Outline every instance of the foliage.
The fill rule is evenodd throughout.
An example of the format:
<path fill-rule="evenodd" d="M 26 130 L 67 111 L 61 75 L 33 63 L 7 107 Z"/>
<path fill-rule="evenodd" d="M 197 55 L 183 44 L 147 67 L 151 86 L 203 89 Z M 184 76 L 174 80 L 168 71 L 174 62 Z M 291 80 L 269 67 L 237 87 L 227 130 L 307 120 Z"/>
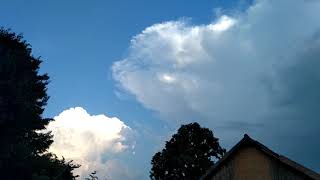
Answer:
<path fill-rule="evenodd" d="M 59 160 L 53 155 L 47 152 L 50 145 L 53 142 L 51 132 L 47 133 L 39 132 L 53 119 L 43 118 L 42 114 L 47 103 L 48 97 L 46 92 L 49 78 L 47 74 L 39 75 L 39 66 L 41 62 L 40 58 L 36 58 L 32 55 L 31 46 L 23 39 L 22 35 L 17 35 L 9 30 L 0 27 L 0 148 L 0 169 L 3 173 L 1 179 L 59 179 L 74 179 L 71 170 L 79 166 L 63 160 Z M 59 178 L 58 175 L 63 177 Z"/>
<path fill-rule="evenodd" d="M 88 178 L 85 178 L 85 180 L 99 180 L 99 177 L 95 174 L 97 174 L 97 171 L 92 171 L 94 172 L 90 173 Z M 104 180 L 107 180 L 107 178 L 104 178 Z"/>
<path fill-rule="evenodd" d="M 99 179 L 96 175 L 96 173 L 98 172 L 94 171 L 89 175 L 89 178 L 85 178 L 85 180 L 99 180 Z"/>
<path fill-rule="evenodd" d="M 174 180 L 187 179 L 193 180 L 194 179 L 199 179 L 206 171 L 210 167 L 214 164 L 214 159 L 220 159 L 224 155 L 225 151 L 219 144 L 218 139 L 214 137 L 212 131 L 206 128 L 202 128 L 198 123 L 190 123 L 192 124 L 183 125 L 179 128 L 177 133 L 173 135 L 169 142 L 167 140 L 165 147 L 161 152 L 157 152 L 153 157 L 151 162 L 152 168 L 150 174 L 150 178 L 155 180 L 166 179 Z"/>

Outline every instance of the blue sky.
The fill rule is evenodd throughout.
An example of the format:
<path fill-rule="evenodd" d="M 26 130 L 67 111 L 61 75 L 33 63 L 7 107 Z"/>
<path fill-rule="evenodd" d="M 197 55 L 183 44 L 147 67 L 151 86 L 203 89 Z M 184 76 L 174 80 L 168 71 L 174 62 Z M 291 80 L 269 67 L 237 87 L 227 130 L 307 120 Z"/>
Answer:
<path fill-rule="evenodd" d="M 41 72 L 47 72 L 51 80 L 48 91 L 50 99 L 44 116 L 54 117 L 59 115 L 59 121 L 67 121 L 65 117 L 80 117 L 79 113 L 89 120 L 93 115 L 103 114 L 105 122 L 116 116 L 119 120 L 105 126 L 115 127 L 111 139 L 102 139 L 104 143 L 112 145 L 101 148 L 106 152 L 95 152 L 102 163 L 92 166 L 102 170 L 104 166 L 110 171 L 105 174 L 114 179 L 147 179 L 152 156 L 182 123 L 198 121 L 203 125 L 214 130 L 224 146 L 229 148 L 247 132 L 280 153 L 319 171 L 320 160 L 311 156 L 320 149 L 320 144 L 315 141 L 319 136 L 317 104 L 319 97 L 316 90 L 319 89 L 318 54 L 313 49 L 319 48 L 318 37 L 320 25 L 316 19 L 320 5 L 317 1 L 259 0 L 254 2 L 242 0 L 227 1 L 221 0 L 188 1 L 178 0 L 165 0 L 154 2 L 145 0 L 133 1 L 116 0 L 104 1 L 61 1 L 10 0 L 2 2 L 0 8 L 1 25 L 23 35 L 32 46 L 34 55 L 43 57 Z M 59 114 L 69 109 L 70 116 L 63 116 Z M 68 108 L 82 107 L 88 114 L 79 109 Z M 303 142 L 305 138 L 310 139 L 310 143 Z M 120 144 L 119 149 L 109 149 Z M 125 173 L 114 170 L 125 169 Z M 224 22 L 226 27 L 219 31 Z M 294 18 L 296 12 L 300 17 Z M 56 125 L 51 128 L 60 127 Z"/>
<path fill-rule="evenodd" d="M 80 104 L 85 107 L 91 112 L 96 113 L 107 112 L 116 115 L 121 114 L 125 114 L 133 108 L 135 109 L 130 113 L 130 117 L 134 113 L 142 112 L 145 117 L 144 110 L 137 107 L 137 104 L 131 105 L 135 102 L 120 102 L 114 94 L 114 82 L 110 74 L 110 68 L 113 62 L 122 58 L 126 53 L 131 38 L 140 32 L 145 28 L 155 23 L 178 19 L 183 17 L 192 18 L 192 22 L 197 23 L 206 23 L 211 21 L 214 16 L 214 7 L 222 7 L 227 9 L 230 6 L 237 6 L 239 2 L 211 1 L 203 1 L 202 3 L 178 1 L 171 2 L 171 1 L 152 2 L 148 1 L 96 1 L 90 2 L 66 1 L 56 1 L 52 2 L 46 1 L 15 1 L 3 1 L 1 8 L 2 26 L 11 28 L 13 31 L 23 33 L 24 36 L 33 47 L 34 54 L 43 57 L 44 62 L 41 71 L 49 73 L 51 80 L 49 91 L 51 99 L 46 110 L 47 116 L 53 116 L 59 113 L 62 109 Z M 184 6 L 180 6 L 183 2 Z"/>

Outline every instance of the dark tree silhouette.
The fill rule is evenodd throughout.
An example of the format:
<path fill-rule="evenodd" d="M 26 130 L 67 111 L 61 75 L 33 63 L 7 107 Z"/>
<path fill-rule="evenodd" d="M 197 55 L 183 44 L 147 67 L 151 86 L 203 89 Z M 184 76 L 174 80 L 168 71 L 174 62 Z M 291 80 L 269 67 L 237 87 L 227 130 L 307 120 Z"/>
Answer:
<path fill-rule="evenodd" d="M 224 155 L 225 151 L 219 144 L 218 139 L 214 137 L 212 131 L 206 128 L 202 128 L 198 123 L 190 123 L 192 124 L 183 125 L 179 128 L 177 134 L 174 134 L 170 140 L 166 142 L 165 148 L 161 152 L 157 152 L 153 157 L 151 163 L 152 167 L 150 174 L 150 178 L 154 180 L 179 180 L 184 179 L 191 180 L 198 179 L 205 173 L 207 169 L 213 165 L 215 159 L 220 159 Z"/>
<path fill-rule="evenodd" d="M 94 171 L 93 172 L 89 174 L 89 178 L 85 178 L 85 180 L 99 180 L 98 176 L 96 176 L 96 173 L 98 172 Z"/>
<path fill-rule="evenodd" d="M 97 175 L 97 171 L 94 171 L 90 173 L 89 175 L 90 176 L 84 179 L 86 180 L 99 180 L 99 177 Z M 107 178 L 104 178 L 104 180 L 107 180 Z"/>
<path fill-rule="evenodd" d="M 41 62 L 40 58 L 33 57 L 31 50 L 31 46 L 25 41 L 21 35 L 17 35 L 9 30 L 0 27 L 0 148 L 0 161 L 1 179 L 66 179 L 72 179 L 75 177 L 71 171 L 78 166 L 68 162 L 57 159 L 54 155 L 47 152 L 50 145 L 53 142 L 51 133 L 43 133 L 38 131 L 45 129 L 45 125 L 52 120 L 41 117 L 48 99 L 46 91 L 49 78 L 47 74 L 39 75 L 39 66 Z"/>

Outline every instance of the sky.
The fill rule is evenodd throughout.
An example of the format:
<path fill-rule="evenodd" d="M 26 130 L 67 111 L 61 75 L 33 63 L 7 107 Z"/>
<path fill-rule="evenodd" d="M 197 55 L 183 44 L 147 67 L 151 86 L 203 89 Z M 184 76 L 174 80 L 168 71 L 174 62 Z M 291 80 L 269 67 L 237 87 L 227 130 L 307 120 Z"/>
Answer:
<path fill-rule="evenodd" d="M 272 149 L 316 171 L 320 171 L 320 158 L 316 157 L 320 149 L 319 95 L 320 89 L 320 23 L 318 19 L 320 15 L 320 0 L 256 0 L 252 1 L 240 0 L 210 0 L 196 1 L 170 0 L 154 1 L 142 0 L 70 1 L 2 0 L 0 8 L 0 25 L 18 33 L 23 33 L 24 37 L 31 45 L 35 56 L 41 56 L 43 61 L 40 72 L 49 74 L 51 80 L 47 90 L 50 97 L 44 116 L 56 119 L 46 127 L 53 133 L 55 142 L 49 150 L 61 156 L 74 160 L 83 165 L 76 171 L 83 178 L 96 169 L 100 177 L 117 180 L 124 179 L 134 180 L 148 179 L 151 159 L 154 153 L 162 149 L 165 143 L 181 124 L 197 121 L 203 126 L 210 128 L 223 146 L 229 149 L 247 133 Z"/>

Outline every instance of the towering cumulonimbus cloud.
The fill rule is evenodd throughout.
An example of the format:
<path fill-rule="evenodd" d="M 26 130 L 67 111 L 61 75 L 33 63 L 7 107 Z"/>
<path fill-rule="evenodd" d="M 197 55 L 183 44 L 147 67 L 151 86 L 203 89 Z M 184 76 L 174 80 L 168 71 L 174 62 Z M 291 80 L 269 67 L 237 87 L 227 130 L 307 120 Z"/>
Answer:
<path fill-rule="evenodd" d="M 112 67 L 113 76 L 123 91 L 133 95 L 136 99 L 147 108 L 158 112 L 167 119 L 177 121 L 181 123 L 191 121 L 200 121 L 219 131 L 222 137 L 233 136 L 235 132 L 249 131 L 270 139 L 278 137 L 279 142 L 292 143 L 294 138 L 298 146 L 312 146 L 307 142 L 302 142 L 303 138 L 315 139 L 319 135 L 320 125 L 319 119 L 320 85 L 320 1 L 312 0 L 256 0 L 246 11 L 220 16 L 210 24 L 196 25 L 184 20 L 165 22 L 153 25 L 147 28 L 131 40 L 128 54 L 125 58 L 114 63 Z M 320 150 L 320 145 L 318 144 L 309 150 Z M 302 152 L 302 148 L 297 148 L 294 153 L 298 154 Z"/>
<path fill-rule="evenodd" d="M 67 160 L 72 160 L 77 164 L 82 165 L 73 173 L 80 175 L 81 179 L 87 178 L 92 171 L 97 171 L 100 178 L 105 177 L 112 178 L 124 176 L 125 172 L 119 175 L 119 171 L 115 171 L 114 167 L 120 167 L 123 169 L 128 169 L 123 162 L 120 157 L 129 151 L 132 151 L 134 146 L 135 141 L 133 137 L 134 133 L 132 129 L 119 119 L 115 117 L 110 118 L 102 114 L 98 115 L 89 115 L 86 110 L 81 107 L 75 107 L 63 111 L 58 116 L 54 117 L 54 121 L 50 122 L 47 127 L 47 131 L 52 131 L 54 143 L 50 147 L 49 151 L 54 153 L 59 157 L 63 157 Z"/>

